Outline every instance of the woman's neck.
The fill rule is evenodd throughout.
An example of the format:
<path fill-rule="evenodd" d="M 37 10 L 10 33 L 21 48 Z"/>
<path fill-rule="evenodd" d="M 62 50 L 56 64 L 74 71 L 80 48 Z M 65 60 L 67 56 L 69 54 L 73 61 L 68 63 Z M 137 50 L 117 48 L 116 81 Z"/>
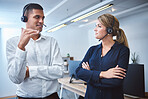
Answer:
<path fill-rule="evenodd" d="M 110 48 L 114 45 L 115 41 L 111 38 L 109 38 L 111 39 L 107 38 L 103 40 L 102 41 L 102 47 L 105 48 L 103 47 L 107 48 L 105 47 Z"/>

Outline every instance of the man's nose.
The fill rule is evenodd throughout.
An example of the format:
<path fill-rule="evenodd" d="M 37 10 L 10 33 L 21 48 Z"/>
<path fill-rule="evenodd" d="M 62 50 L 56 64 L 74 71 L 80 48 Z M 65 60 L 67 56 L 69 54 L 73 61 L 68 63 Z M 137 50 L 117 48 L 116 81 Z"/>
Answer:
<path fill-rule="evenodd" d="M 40 18 L 39 21 L 41 23 L 45 22 L 44 21 L 44 19 Z"/>

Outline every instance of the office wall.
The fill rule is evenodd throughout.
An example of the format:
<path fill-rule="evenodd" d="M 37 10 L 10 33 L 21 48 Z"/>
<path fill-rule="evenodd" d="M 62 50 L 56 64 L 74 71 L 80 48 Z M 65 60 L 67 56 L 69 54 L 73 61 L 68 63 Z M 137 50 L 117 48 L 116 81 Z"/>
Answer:
<path fill-rule="evenodd" d="M 72 25 L 70 25 L 66 27 L 62 28 L 59 30 L 52 33 L 46 33 L 46 35 L 49 35 L 55 38 L 58 42 L 59 46 L 61 50 L 61 54 L 63 57 L 67 56 L 67 52 L 68 54 L 69 52 L 70 56 L 74 57 L 74 60 L 82 60 L 82 59 L 84 56 L 89 46 L 88 45 L 88 34 L 87 29 L 83 28 L 79 28 L 75 23 Z"/>
<path fill-rule="evenodd" d="M 0 77 L 1 81 L 0 82 L 0 97 L 11 96 L 11 95 L 15 95 L 16 89 L 16 85 L 10 81 L 10 80 L 7 73 L 7 64 L 6 57 L 5 53 L 6 53 L 5 49 L 6 45 L 6 40 L 13 36 L 19 35 L 19 31 L 18 29 L 14 29 L 8 28 L 10 29 L 4 28 L 6 29 L 1 29 L 0 36 L 0 74 L 1 72 Z"/>
<path fill-rule="evenodd" d="M 147 45 L 148 39 L 148 30 L 147 32 L 148 24 L 148 9 L 143 9 L 145 10 L 141 10 L 141 11 L 131 15 L 119 18 L 120 26 L 125 32 L 126 35 L 128 40 L 131 53 L 136 52 L 137 55 L 139 55 L 139 59 L 138 63 L 143 64 L 144 64 L 145 74 L 145 91 L 148 92 L 148 60 L 147 62 L 148 58 L 148 43 Z M 89 38 L 89 46 L 96 44 L 99 41 L 94 38 L 94 33 L 91 32 L 93 32 L 94 24 L 88 26 L 86 26 L 90 28 L 88 32 Z M 132 63 L 131 58 L 130 59 L 130 63 Z"/>
<path fill-rule="evenodd" d="M 147 93 L 148 91 L 148 60 L 147 62 L 148 58 L 148 48 L 147 44 L 148 40 L 148 33 L 147 29 L 148 19 L 148 9 L 142 12 L 137 13 L 133 15 L 125 17 L 121 19 L 120 20 L 121 24 L 122 22 L 121 27 L 125 30 L 128 40 L 131 53 L 136 52 L 137 55 L 139 55 L 139 62 L 137 63 L 144 64 L 145 74 L 145 89 Z"/>

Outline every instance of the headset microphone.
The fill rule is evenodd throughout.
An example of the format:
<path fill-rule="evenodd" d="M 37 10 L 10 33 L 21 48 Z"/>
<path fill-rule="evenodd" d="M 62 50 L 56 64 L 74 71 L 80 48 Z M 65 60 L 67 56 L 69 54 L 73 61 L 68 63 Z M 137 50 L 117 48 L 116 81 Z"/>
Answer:
<path fill-rule="evenodd" d="M 44 23 L 43 26 L 47 27 Z"/>
<path fill-rule="evenodd" d="M 105 36 L 98 40 L 100 41 L 108 35 L 108 32 Z"/>

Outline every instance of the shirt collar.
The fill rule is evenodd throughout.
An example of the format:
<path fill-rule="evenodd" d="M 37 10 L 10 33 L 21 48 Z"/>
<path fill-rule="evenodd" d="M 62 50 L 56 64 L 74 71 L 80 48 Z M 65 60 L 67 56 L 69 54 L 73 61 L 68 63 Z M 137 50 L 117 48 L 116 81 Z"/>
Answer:
<path fill-rule="evenodd" d="M 40 37 L 35 41 L 38 41 L 42 39 L 44 39 L 45 41 L 46 37 L 47 36 L 45 36 L 41 34 L 40 33 Z"/>
<path fill-rule="evenodd" d="M 102 41 L 101 44 L 98 45 L 98 49 L 102 48 Z"/>
<path fill-rule="evenodd" d="M 119 44 L 116 40 L 114 44 L 111 48 L 111 49 L 117 47 Z M 102 48 L 102 41 L 101 44 L 98 45 L 98 49 Z"/>
<path fill-rule="evenodd" d="M 116 40 L 114 44 L 111 48 L 114 48 L 119 46 L 119 44 Z"/>

